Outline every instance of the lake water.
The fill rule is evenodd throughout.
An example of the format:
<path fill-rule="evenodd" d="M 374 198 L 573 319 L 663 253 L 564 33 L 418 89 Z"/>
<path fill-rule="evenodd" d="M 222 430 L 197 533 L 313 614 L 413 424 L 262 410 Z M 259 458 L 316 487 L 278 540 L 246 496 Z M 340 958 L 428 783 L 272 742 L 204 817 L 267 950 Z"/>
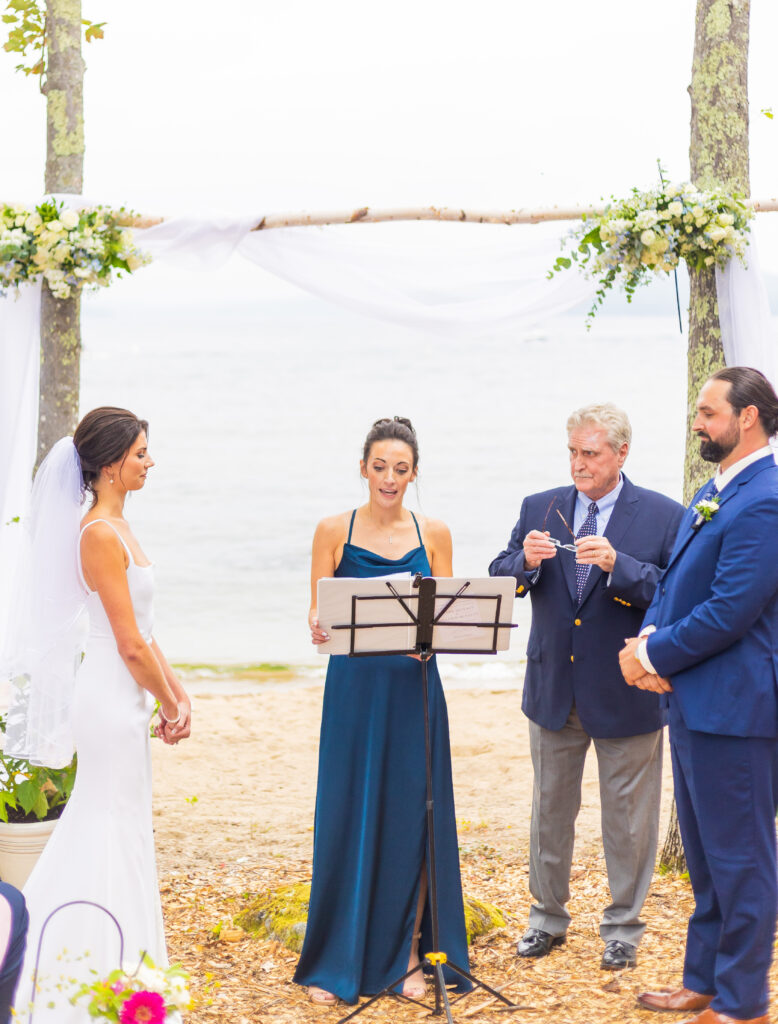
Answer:
<path fill-rule="evenodd" d="M 587 335 L 582 313 L 557 319 L 542 332 L 464 342 L 371 321 L 286 287 L 262 290 L 254 267 L 239 282 L 225 276 L 223 294 L 214 278 L 149 268 L 128 282 L 84 302 L 82 411 L 100 404 L 120 404 L 151 420 L 150 447 L 157 463 L 143 492 L 131 497 L 126 513 L 158 571 L 157 637 L 169 656 L 178 661 L 317 663 L 306 628 L 311 537 L 319 519 L 367 500 L 357 467 L 363 438 L 376 417 L 398 414 L 412 418 L 420 440 L 420 484 L 409 505 L 451 525 L 455 575 L 486 575 L 488 563 L 506 543 L 525 494 L 567 482 L 565 419 L 573 407 L 593 401 L 614 400 L 630 413 L 635 437 L 625 470 L 635 482 L 681 498 L 686 393 L 685 345 L 669 302 L 666 315 L 608 315 Z M 530 603 L 518 601 L 518 627 L 509 659 L 524 655 Z M 486 671 L 497 679 L 506 667 L 495 662 Z"/>

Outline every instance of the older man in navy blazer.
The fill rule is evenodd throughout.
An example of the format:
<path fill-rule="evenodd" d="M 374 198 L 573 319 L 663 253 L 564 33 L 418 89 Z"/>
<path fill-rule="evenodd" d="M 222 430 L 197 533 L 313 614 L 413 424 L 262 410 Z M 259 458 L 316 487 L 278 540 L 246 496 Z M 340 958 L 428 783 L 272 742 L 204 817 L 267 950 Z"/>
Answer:
<path fill-rule="evenodd" d="M 697 493 L 683 522 L 666 572 L 646 616 L 642 639 L 629 639 L 620 657 L 626 681 L 643 692 L 660 692 L 669 707 L 670 736 L 678 817 L 696 904 L 688 926 L 682 989 L 640 994 L 639 1003 L 648 1009 L 702 1011 L 691 1019 L 699 1024 L 766 1023 L 768 1007 L 767 975 L 772 957 L 778 900 L 776 872 L 776 756 L 778 752 L 778 468 L 768 440 L 778 432 L 778 395 L 760 372 L 742 366 L 719 370 L 701 389 L 693 428 L 700 440 L 702 458 L 719 464 L 717 475 Z"/>
<path fill-rule="evenodd" d="M 516 950 L 521 957 L 540 957 L 564 941 L 570 918 L 567 908 L 575 822 L 580 805 L 582 771 L 587 750 L 593 740 L 598 758 L 604 849 L 612 902 L 601 917 L 600 934 L 605 943 L 601 966 L 609 970 L 635 966 L 637 948 L 645 927 L 639 916 L 655 866 L 660 794 L 663 715 L 657 694 L 624 687 L 617 656 L 625 638 L 637 632 L 671 552 L 683 508 L 660 493 L 635 486 L 621 471 L 632 439 L 627 415 L 611 404 L 581 408 L 567 420 L 568 444 L 573 484 L 526 497 L 507 548 L 490 564 L 490 574 L 516 576 L 519 596 L 531 595 L 532 616 L 522 708 L 528 717 L 534 776 L 530 847 L 530 889 L 534 900 L 527 929 Z"/>

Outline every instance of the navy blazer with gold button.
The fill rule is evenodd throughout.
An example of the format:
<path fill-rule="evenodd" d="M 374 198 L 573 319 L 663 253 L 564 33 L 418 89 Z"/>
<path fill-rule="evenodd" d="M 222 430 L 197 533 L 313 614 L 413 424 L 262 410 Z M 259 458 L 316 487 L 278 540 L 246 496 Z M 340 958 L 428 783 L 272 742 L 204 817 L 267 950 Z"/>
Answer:
<path fill-rule="evenodd" d="M 524 501 L 508 545 L 489 566 L 490 575 L 516 576 L 519 597 L 531 593 L 532 613 L 522 707 L 527 717 L 550 730 L 562 729 L 575 703 L 583 727 L 592 737 L 613 738 L 642 734 L 659 729 L 665 719 L 656 694 L 625 685 L 619 668 L 618 653 L 627 637 L 637 635 L 664 568 L 668 563 L 684 509 L 680 504 L 657 492 L 634 486 L 623 473 L 623 485 L 604 533 L 618 554 L 611 578 L 598 567 L 592 566 L 580 603 L 576 596 L 575 554 L 559 549 L 555 558 L 544 560 L 535 582 L 525 571 L 523 541 L 528 531 L 546 529 L 564 541 L 565 530 L 556 512 L 556 507 L 572 526 L 577 490 L 571 485 L 528 496 Z"/>

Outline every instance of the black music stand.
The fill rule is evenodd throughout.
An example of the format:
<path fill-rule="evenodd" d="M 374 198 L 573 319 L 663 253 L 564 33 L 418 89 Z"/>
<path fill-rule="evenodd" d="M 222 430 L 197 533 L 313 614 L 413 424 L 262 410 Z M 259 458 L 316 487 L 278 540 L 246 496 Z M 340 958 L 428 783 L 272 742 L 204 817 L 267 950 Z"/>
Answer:
<path fill-rule="evenodd" d="M 516 583 L 506 578 L 479 580 L 453 580 L 446 578 L 427 577 L 417 574 L 413 580 L 319 580 L 319 586 L 351 584 L 353 589 L 350 595 L 351 621 L 327 626 L 322 622 L 322 629 L 349 632 L 349 657 L 403 654 L 418 654 L 421 660 L 424 715 L 429 894 L 433 950 L 425 954 L 423 960 L 340 1020 L 338 1024 L 352 1020 L 380 998 L 392 995 L 425 1007 L 422 1002 L 394 991 L 395 987 L 429 964 L 434 978 L 435 1004 L 433 1015 L 446 1014 L 447 1024 L 454 1024 L 450 1006 L 471 993 L 465 992 L 450 1001 L 445 985 L 442 964 L 501 1001 L 511 1011 L 522 1009 L 448 957 L 440 948 L 439 933 L 430 724 L 428 698 L 428 660 L 434 653 L 496 654 L 498 649 L 507 649 L 510 629 L 516 624 L 502 620 L 501 612 L 508 596 L 510 612 Z M 385 609 L 388 599 L 397 613 L 393 621 L 371 621 L 368 602 L 382 602 Z M 372 645 L 359 642 L 370 630 L 371 641 L 375 640 L 375 630 L 383 631 L 389 642 L 386 649 L 372 649 Z M 465 611 L 465 619 L 472 617 L 474 621 L 463 621 L 457 607 Z M 408 635 L 408 646 L 403 646 L 402 635 Z M 468 641 L 477 639 L 481 643 L 468 645 Z M 319 597 L 320 613 L 324 602 Z"/>

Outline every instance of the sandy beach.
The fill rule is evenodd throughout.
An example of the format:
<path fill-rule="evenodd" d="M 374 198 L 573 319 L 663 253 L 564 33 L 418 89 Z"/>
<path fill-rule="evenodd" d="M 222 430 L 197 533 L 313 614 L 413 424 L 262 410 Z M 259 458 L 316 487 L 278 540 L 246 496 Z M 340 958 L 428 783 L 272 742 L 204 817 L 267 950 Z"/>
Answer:
<path fill-rule="evenodd" d="M 195 682 L 193 737 L 173 749 L 154 743 L 154 815 L 160 873 L 183 869 L 195 871 L 213 864 L 242 863 L 241 858 L 307 858 L 311 852 L 322 685 L 300 688 L 285 676 L 275 690 L 219 695 L 217 681 L 208 692 L 199 692 L 204 684 Z M 456 806 L 461 845 L 481 842 L 506 853 L 523 850 L 528 842 L 532 778 L 526 720 L 521 712 L 519 690 L 463 689 L 460 685 L 446 694 L 449 711 Z M 585 772 L 582 805 L 577 828 L 577 851 L 599 843 L 599 799 L 595 755 L 591 749 Z M 661 837 L 668 816 L 672 786 L 668 767 L 664 774 Z"/>

